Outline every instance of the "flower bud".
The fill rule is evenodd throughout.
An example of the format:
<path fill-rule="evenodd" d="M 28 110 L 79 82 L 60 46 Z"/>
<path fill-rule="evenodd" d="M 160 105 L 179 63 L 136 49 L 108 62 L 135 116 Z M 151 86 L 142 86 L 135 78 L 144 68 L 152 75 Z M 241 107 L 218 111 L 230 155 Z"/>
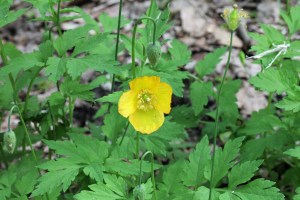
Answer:
<path fill-rule="evenodd" d="M 11 154 L 14 152 L 16 145 L 16 137 L 15 133 L 11 130 L 7 132 L 4 135 L 4 146 L 5 150 Z"/>
<path fill-rule="evenodd" d="M 142 200 L 144 200 L 146 195 L 146 189 L 144 184 L 142 184 L 137 186 L 136 186 L 133 191 L 135 199 Z"/>
<path fill-rule="evenodd" d="M 158 62 L 161 56 L 161 48 L 159 43 L 157 42 L 154 44 L 152 43 L 148 45 L 147 50 L 147 56 L 149 61 L 152 66 L 155 66 Z"/>
<path fill-rule="evenodd" d="M 225 8 L 222 16 L 226 22 L 229 29 L 229 30 L 234 31 L 237 29 L 240 24 L 241 19 L 249 17 L 247 13 L 241 9 L 239 10 L 237 5 L 235 4 L 234 4 L 232 9 Z"/>

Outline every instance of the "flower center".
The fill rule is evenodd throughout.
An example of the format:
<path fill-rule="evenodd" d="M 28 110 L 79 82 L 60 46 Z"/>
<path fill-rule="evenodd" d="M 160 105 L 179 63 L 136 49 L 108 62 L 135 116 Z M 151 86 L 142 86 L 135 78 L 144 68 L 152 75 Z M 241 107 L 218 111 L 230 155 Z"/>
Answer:
<path fill-rule="evenodd" d="M 143 111 L 149 110 L 154 108 L 153 104 L 154 100 L 154 95 L 148 90 L 144 89 L 143 91 L 142 89 L 138 95 L 137 108 L 140 110 L 145 110 Z"/>

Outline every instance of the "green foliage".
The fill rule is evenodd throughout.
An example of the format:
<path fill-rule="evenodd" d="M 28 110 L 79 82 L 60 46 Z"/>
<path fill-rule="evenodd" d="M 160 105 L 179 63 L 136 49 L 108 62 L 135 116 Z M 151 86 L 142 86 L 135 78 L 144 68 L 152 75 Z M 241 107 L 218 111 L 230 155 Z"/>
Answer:
<path fill-rule="evenodd" d="M 221 80 L 215 69 L 227 51 L 228 47 L 220 47 L 204 54 L 204 58 L 198 61 L 191 73 L 183 67 L 192 61 L 192 51 L 178 39 L 169 40 L 162 36 L 174 25 L 170 21 L 171 13 L 168 5 L 165 9 L 159 9 L 156 1 L 152 1 L 148 9 L 142 17 L 151 17 L 156 23 L 155 45 L 153 47 L 153 22 L 144 19 L 137 27 L 135 52 L 136 58 L 135 63 L 127 62 L 128 54 L 132 56 L 132 34 L 120 34 L 120 45 L 116 53 L 117 26 L 119 18 L 103 13 L 96 17 L 90 15 L 80 8 L 64 6 L 58 9 L 58 3 L 71 0 L 24 0 L 39 12 L 39 17 L 25 15 L 25 20 L 39 21 L 47 26 L 41 36 L 42 40 L 34 52 L 27 53 L 21 52 L 13 43 L 1 40 L 0 52 L 2 60 L 0 71 L 0 102 L 2 125 L 6 125 L 7 112 L 13 104 L 18 106 L 20 113 L 17 118 L 21 121 L 13 131 L 7 131 L 0 134 L 0 199 L 35 199 L 39 200 L 70 199 L 84 200 L 89 199 L 119 200 L 154 199 L 157 193 L 157 199 L 174 200 L 208 200 L 211 186 L 211 200 L 267 200 L 300 199 L 300 170 L 299 166 L 300 150 L 298 145 L 300 138 L 300 113 L 299 42 L 296 34 L 300 28 L 299 16 L 300 6 L 291 7 L 290 12 L 281 11 L 281 15 L 288 30 L 287 34 L 271 25 L 260 24 L 263 34 L 253 33 L 249 34 L 255 43 L 251 48 L 257 63 L 262 67 L 261 72 L 247 80 L 239 80 L 235 77 L 226 77 L 219 101 L 217 95 L 221 88 Z M 134 78 L 130 65 L 135 64 L 137 77 L 146 76 L 157 76 L 172 87 L 172 108 L 169 116 L 165 116 L 163 125 L 151 135 L 140 135 L 118 111 L 118 103 L 121 96 L 128 88 L 128 83 Z M 254 112 L 246 116 L 237 105 L 237 93 L 242 85 L 242 81 L 248 81 L 256 89 L 268 96 L 268 104 L 266 108 Z M 12 8 L 13 0 L 0 0 L 0 28 L 4 28 L 27 12 L 29 8 L 17 10 Z M 83 26 L 68 30 L 62 30 L 61 23 L 71 21 L 78 19 L 84 22 Z M 216 120 L 220 121 L 217 133 L 217 146 L 214 153 L 211 138 L 214 132 Z M 141 153 L 151 151 L 154 156 L 154 163 L 147 156 L 141 165 Z M 120 20 L 122 27 L 134 23 L 122 16 Z M 214 175 L 211 181 L 212 154 L 215 153 Z M 156 185 L 155 189 L 152 178 L 152 164 Z M 219 119 L 216 119 L 216 106 L 219 106 Z M 123 58 L 118 63 L 118 54 Z M 84 76 L 92 72 L 92 76 Z"/>

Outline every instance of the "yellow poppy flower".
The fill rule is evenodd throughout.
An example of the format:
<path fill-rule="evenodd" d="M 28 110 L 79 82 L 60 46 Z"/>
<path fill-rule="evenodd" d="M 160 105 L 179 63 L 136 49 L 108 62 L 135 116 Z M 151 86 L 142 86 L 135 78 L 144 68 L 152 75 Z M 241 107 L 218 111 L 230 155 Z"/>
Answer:
<path fill-rule="evenodd" d="M 145 77 L 140 77 L 133 80 L 129 83 L 130 87 L 130 90 L 122 94 L 119 100 L 118 105 L 118 111 L 121 115 L 125 117 L 129 117 L 129 121 L 136 130 L 144 134 L 150 134 L 159 129 L 162 125 L 164 121 L 164 113 L 166 114 L 170 113 L 171 107 L 171 102 L 172 90 L 171 86 L 166 83 L 160 82 L 160 78 L 156 76 L 143 76 Z"/>

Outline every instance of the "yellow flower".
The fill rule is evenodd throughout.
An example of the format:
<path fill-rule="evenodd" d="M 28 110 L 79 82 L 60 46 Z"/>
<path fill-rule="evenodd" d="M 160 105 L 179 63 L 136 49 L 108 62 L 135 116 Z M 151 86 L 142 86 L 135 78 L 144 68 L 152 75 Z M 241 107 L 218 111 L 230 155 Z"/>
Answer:
<path fill-rule="evenodd" d="M 162 125 L 164 121 L 164 113 L 166 114 L 170 113 L 171 107 L 171 102 L 172 90 L 171 86 L 166 83 L 160 82 L 160 78 L 156 76 L 143 76 L 145 77 L 140 77 L 133 80 L 129 83 L 130 86 L 130 90 L 122 94 L 119 100 L 118 105 L 118 111 L 121 115 L 125 117 L 129 117 L 129 121 L 136 130 L 144 134 L 150 134 L 155 131 L 159 129 Z"/>

